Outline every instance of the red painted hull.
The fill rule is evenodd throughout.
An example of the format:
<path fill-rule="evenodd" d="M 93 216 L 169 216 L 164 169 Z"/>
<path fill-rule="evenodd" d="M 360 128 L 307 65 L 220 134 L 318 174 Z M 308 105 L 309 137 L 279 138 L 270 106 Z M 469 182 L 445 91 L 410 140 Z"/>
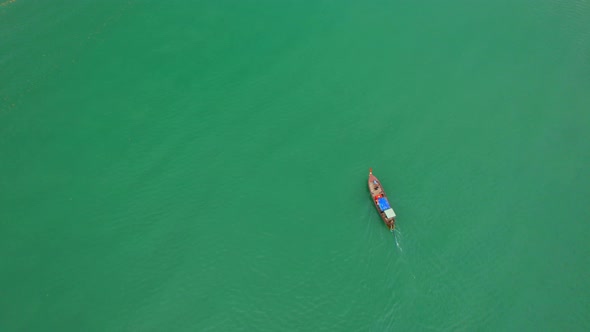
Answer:
<path fill-rule="evenodd" d="M 368 181 L 368 185 L 372 200 L 378 213 L 385 224 L 390 230 L 394 230 L 395 226 L 395 217 L 388 218 L 385 213 L 380 210 L 377 199 L 378 200 L 379 197 L 383 197 L 387 198 L 385 191 L 381 185 L 381 183 L 376 176 L 373 175 L 371 169 L 370 171 Z"/>

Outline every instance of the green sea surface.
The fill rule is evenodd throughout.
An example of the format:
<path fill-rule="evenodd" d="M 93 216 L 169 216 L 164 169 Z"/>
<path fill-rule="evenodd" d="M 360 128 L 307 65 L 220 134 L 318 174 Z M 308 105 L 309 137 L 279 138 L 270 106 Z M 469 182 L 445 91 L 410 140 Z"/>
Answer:
<path fill-rule="evenodd" d="M 7 0 L 0 3 L 0 331 L 590 331 L 590 4 L 587 0 L 413 1 L 138 1 Z M 398 216 L 394 234 L 388 231 L 371 202 L 366 186 L 369 166 L 382 183 Z"/>

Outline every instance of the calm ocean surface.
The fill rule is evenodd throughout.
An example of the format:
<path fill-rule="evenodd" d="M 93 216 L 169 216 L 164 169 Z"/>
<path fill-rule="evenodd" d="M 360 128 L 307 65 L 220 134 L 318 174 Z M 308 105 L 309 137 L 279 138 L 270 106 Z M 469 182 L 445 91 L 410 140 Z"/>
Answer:
<path fill-rule="evenodd" d="M 80 1 L 0 0 L 0 331 L 590 331 L 590 0 L 466 1 Z M 369 166 L 381 180 L 398 215 L 396 233 L 390 234 L 372 206 L 366 185 Z"/>

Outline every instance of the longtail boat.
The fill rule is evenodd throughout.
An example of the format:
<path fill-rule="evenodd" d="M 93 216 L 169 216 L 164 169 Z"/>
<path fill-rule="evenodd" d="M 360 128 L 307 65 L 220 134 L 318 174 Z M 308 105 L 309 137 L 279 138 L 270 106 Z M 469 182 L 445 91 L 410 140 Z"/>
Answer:
<path fill-rule="evenodd" d="M 372 174 L 372 167 L 369 171 L 368 185 L 371 197 L 376 208 L 382 219 L 388 228 L 393 231 L 395 226 L 395 219 L 396 215 L 394 211 L 391 207 L 387 198 L 387 196 L 380 182 L 377 177 Z"/>

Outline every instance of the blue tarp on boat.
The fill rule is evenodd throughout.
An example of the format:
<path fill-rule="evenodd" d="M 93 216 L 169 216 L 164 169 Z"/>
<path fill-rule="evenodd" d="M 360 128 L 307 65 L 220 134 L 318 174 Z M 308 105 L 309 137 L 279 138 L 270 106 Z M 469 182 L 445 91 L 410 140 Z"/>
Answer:
<path fill-rule="evenodd" d="M 390 207 L 388 200 L 385 198 L 383 197 L 378 199 L 378 204 L 381 211 L 383 211 L 389 209 Z"/>

